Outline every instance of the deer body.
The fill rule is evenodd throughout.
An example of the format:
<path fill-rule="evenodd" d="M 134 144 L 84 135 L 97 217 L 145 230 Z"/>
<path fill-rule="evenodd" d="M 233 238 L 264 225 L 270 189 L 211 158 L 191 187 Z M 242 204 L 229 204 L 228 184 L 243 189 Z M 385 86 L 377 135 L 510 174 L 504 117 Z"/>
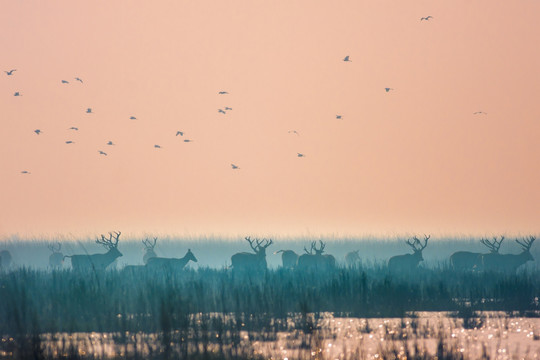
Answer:
<path fill-rule="evenodd" d="M 418 267 L 419 263 L 424 260 L 422 255 L 422 251 L 427 245 L 430 236 L 425 236 L 425 242 L 423 246 L 420 241 L 417 237 L 412 238 L 415 241 L 407 240 L 406 243 L 413 248 L 413 254 L 409 254 L 399 255 L 393 257 L 389 259 L 388 263 L 388 267 L 391 272 L 405 272 L 409 271 L 414 270 Z"/>
<path fill-rule="evenodd" d="M 178 271 L 183 269 L 187 264 L 190 260 L 195 262 L 199 262 L 198 261 L 189 248 L 188 251 L 184 257 L 180 258 L 169 258 L 155 257 L 149 258 L 146 264 L 146 269 L 159 270 Z"/>
<path fill-rule="evenodd" d="M 360 263 L 359 250 L 355 250 L 357 251 L 352 251 L 346 254 L 345 259 L 346 264 L 350 267 L 352 267 L 356 266 Z"/>
<path fill-rule="evenodd" d="M 115 238 L 113 242 L 113 234 L 109 233 L 110 236 L 108 240 L 101 234 L 101 239 L 97 239 L 96 243 L 104 246 L 110 250 L 104 254 L 79 255 L 63 256 L 66 257 L 70 257 L 71 259 L 72 268 L 77 271 L 100 270 L 104 270 L 119 257 L 123 255 L 117 248 L 120 232 L 115 232 Z"/>
<path fill-rule="evenodd" d="M 459 251 L 452 254 L 450 258 L 450 262 L 452 267 L 454 271 L 468 271 L 481 270 L 483 266 L 483 256 L 491 256 L 491 254 L 497 255 L 500 247 L 504 239 L 503 235 L 499 241 L 495 236 L 491 242 L 487 239 L 481 239 L 480 242 L 484 245 L 490 250 L 490 254 L 485 254 L 473 252 L 463 251 Z"/>
<path fill-rule="evenodd" d="M 270 239 L 271 240 L 262 239 L 264 240 L 259 240 L 256 239 L 252 241 L 248 236 L 244 239 L 248 241 L 251 247 L 255 253 L 251 253 L 243 252 L 235 254 L 231 257 L 231 260 L 233 271 L 238 272 L 245 272 L 249 271 L 258 272 L 263 272 L 267 270 L 266 252 L 266 248 L 270 246 L 274 242 Z M 256 241 L 256 245 L 253 245 L 253 241 Z M 265 241 L 264 245 L 263 241 Z"/>
<path fill-rule="evenodd" d="M 334 270 L 336 262 L 334 255 L 323 255 L 324 249 L 326 245 L 320 240 L 320 247 L 318 250 L 316 247 L 316 243 L 312 241 L 311 248 L 309 251 L 304 247 L 306 254 L 301 255 L 298 259 L 297 269 L 304 271 L 318 271 L 322 270 L 325 271 Z M 315 251 L 315 254 L 312 253 Z"/>
<path fill-rule="evenodd" d="M 282 264 L 283 268 L 285 268 L 292 269 L 296 267 L 298 261 L 299 255 L 295 252 L 291 250 L 279 250 L 274 253 L 282 253 Z"/>

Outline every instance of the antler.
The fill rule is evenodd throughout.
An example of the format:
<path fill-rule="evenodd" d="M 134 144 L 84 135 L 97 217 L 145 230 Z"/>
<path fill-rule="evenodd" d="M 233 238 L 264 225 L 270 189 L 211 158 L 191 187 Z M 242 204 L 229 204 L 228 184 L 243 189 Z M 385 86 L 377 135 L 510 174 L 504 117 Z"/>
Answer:
<path fill-rule="evenodd" d="M 529 238 L 530 239 L 524 238 L 522 242 L 517 239 L 515 241 L 521 246 L 524 251 L 529 251 L 532 245 L 536 238 L 532 236 L 529 236 Z"/>
<path fill-rule="evenodd" d="M 261 240 L 262 241 L 257 240 L 257 247 L 260 248 L 265 248 L 265 249 L 270 246 L 273 242 L 273 240 L 272 239 L 268 239 L 264 238 L 265 239 Z M 262 244 L 264 240 L 265 244 L 263 246 Z"/>
<path fill-rule="evenodd" d="M 311 245 L 311 247 L 309 251 L 307 250 L 305 246 L 304 247 L 305 252 L 310 255 L 313 255 L 313 249 L 315 248 L 316 242 L 312 242 Z"/>
<path fill-rule="evenodd" d="M 245 237 L 245 240 L 249 242 L 250 246 L 251 247 L 253 251 L 257 252 L 257 246 L 253 246 L 253 240 L 250 239 L 250 237 Z"/>
<path fill-rule="evenodd" d="M 121 232 L 114 231 L 114 236 L 113 234 L 112 232 L 109 232 L 109 237 L 107 240 L 103 234 L 101 234 L 101 239 L 96 239 L 96 243 L 97 243 L 106 247 L 110 249 L 113 248 L 117 247 L 119 239 L 119 237 L 121 234 Z M 113 238 L 113 236 L 114 237 L 114 241 Z"/>
<path fill-rule="evenodd" d="M 321 255 L 324 251 L 324 247 L 325 249 L 326 244 L 321 241 L 323 240 L 319 240 L 320 246 L 320 247 L 318 250 L 315 246 L 315 242 L 313 247 L 317 254 Z"/>
<path fill-rule="evenodd" d="M 155 246 L 157 241 L 157 237 L 154 237 L 153 239 L 153 243 L 147 238 L 144 240 L 142 242 L 146 249 L 147 250 L 153 250 Z"/>
<path fill-rule="evenodd" d="M 54 253 L 59 252 L 61 248 L 61 244 L 58 242 L 56 243 L 47 245 L 48 249 L 52 251 Z"/>
<path fill-rule="evenodd" d="M 500 237 L 502 238 L 498 241 L 497 242 L 497 237 L 493 237 L 493 242 L 491 242 L 487 239 L 481 239 L 480 242 L 487 247 L 489 248 L 492 253 L 498 253 L 500 247 L 505 237 L 503 236 Z"/>
<path fill-rule="evenodd" d="M 411 242 L 411 239 L 408 239 L 406 242 L 408 245 L 412 247 L 415 252 L 422 251 L 427 245 L 430 235 L 429 236 L 424 234 L 424 242 L 423 246 L 421 242 L 415 235 L 413 238 L 414 241 Z M 418 248 L 417 246 L 418 244 Z"/>

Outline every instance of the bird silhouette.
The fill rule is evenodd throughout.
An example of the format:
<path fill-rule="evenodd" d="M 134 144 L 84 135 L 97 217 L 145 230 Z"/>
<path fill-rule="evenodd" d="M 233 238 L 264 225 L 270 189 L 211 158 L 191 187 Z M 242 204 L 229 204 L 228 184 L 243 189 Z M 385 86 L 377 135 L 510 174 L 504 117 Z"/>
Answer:
<path fill-rule="evenodd" d="M 288 133 L 293 133 L 299 136 L 299 133 L 295 130 L 289 130 Z"/>
<path fill-rule="evenodd" d="M 89 113 L 93 113 L 93 112 L 92 108 L 87 108 L 86 113 L 91 114 Z"/>
<path fill-rule="evenodd" d="M 184 134 L 185 133 L 181 131 L 177 131 L 176 134 L 177 137 L 178 135 L 183 136 Z"/>
<path fill-rule="evenodd" d="M 228 111 L 226 110 L 231 110 L 233 109 L 229 107 L 225 107 L 224 111 L 225 110 Z"/>
<path fill-rule="evenodd" d="M 108 141 L 106 145 L 115 145 L 112 141 Z"/>
<path fill-rule="evenodd" d="M 67 129 L 69 130 L 73 130 L 77 131 L 80 130 L 76 127 L 71 127 Z"/>
<path fill-rule="evenodd" d="M 20 172 L 22 173 L 20 174 L 32 174 L 28 171 L 26 170 L 24 170 Z"/>
<path fill-rule="evenodd" d="M 101 155 L 107 156 L 107 153 L 104 152 L 100 150 L 98 150 L 98 153 Z"/>
<path fill-rule="evenodd" d="M 61 83 L 64 84 L 69 84 L 69 81 L 65 80 L 61 80 Z"/>
<path fill-rule="evenodd" d="M 301 153 L 297 153 L 297 157 L 305 157 L 305 155 Z"/>
<path fill-rule="evenodd" d="M 342 115 L 336 115 L 336 119 L 342 119 Z"/>
<path fill-rule="evenodd" d="M 482 111 L 478 111 L 473 113 L 475 115 L 482 114 L 487 115 L 487 113 Z"/>
<path fill-rule="evenodd" d="M 233 170 L 240 169 L 237 165 L 233 164 L 231 164 L 231 166 Z"/>
<path fill-rule="evenodd" d="M 343 61 L 347 62 L 351 62 L 350 57 L 348 54 L 343 60 Z"/>
<path fill-rule="evenodd" d="M 194 141 L 190 139 L 184 139 L 183 141 L 187 143 L 192 142 Z"/>
<path fill-rule="evenodd" d="M 65 142 L 67 144 L 73 144 L 74 142 L 70 140 Z"/>
<path fill-rule="evenodd" d="M 36 129 L 36 130 L 33 131 L 38 135 L 42 132 L 40 129 Z"/>
<path fill-rule="evenodd" d="M 83 83 L 83 80 L 78 77 L 76 77 L 75 80 L 80 82 Z"/>
<path fill-rule="evenodd" d="M 385 90 L 387 92 L 391 91 L 389 90 L 393 90 L 395 89 L 386 87 Z"/>
<path fill-rule="evenodd" d="M 14 69 L 7 71 L 3 71 L 9 76 L 13 75 L 13 71 L 14 72 L 18 69 Z"/>
<path fill-rule="evenodd" d="M 130 116 L 130 120 L 135 120 L 138 119 L 134 116 Z"/>
<path fill-rule="evenodd" d="M 23 95 L 19 93 L 21 92 L 16 92 L 15 91 L 14 96 L 19 97 L 17 96 L 21 96 Z"/>
<path fill-rule="evenodd" d="M 220 109 L 218 109 L 218 112 L 223 114 L 227 114 L 226 113 L 224 110 Z"/>
<path fill-rule="evenodd" d="M 226 91 L 220 91 L 217 93 L 221 95 L 226 94 L 230 94 Z"/>
<path fill-rule="evenodd" d="M 159 148 L 160 150 L 161 146 L 156 144 L 155 146 L 154 144 L 154 148 Z"/>
<path fill-rule="evenodd" d="M 434 18 L 432 16 L 428 16 L 426 17 L 422 17 L 421 16 L 420 21 L 426 20 L 427 21 L 429 21 L 429 19 Z"/>

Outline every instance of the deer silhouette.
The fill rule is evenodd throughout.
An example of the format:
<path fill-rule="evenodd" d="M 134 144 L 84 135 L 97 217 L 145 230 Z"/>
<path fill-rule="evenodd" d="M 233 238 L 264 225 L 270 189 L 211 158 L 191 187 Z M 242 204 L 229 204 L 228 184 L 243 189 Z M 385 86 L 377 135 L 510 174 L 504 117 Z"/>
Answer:
<path fill-rule="evenodd" d="M 361 260 L 359 255 L 359 251 L 361 250 L 354 250 L 356 251 L 352 251 L 346 254 L 345 259 L 346 264 L 350 267 L 354 267 L 358 266 Z"/>
<path fill-rule="evenodd" d="M 490 255 L 474 252 L 463 251 L 459 251 L 454 253 L 450 257 L 450 263 L 454 271 L 476 271 L 481 270 L 483 262 L 483 256 Z M 497 255 L 500 247 L 504 239 L 504 236 L 501 236 L 500 240 L 497 240 L 497 237 L 494 237 L 492 242 L 487 239 L 481 239 L 480 242 L 484 245 L 490 250 L 490 254 L 494 254 Z"/>
<path fill-rule="evenodd" d="M 0 269 L 8 269 L 11 265 L 12 261 L 12 257 L 11 253 L 7 250 L 3 250 L 1 251 L 0 252 Z"/>
<path fill-rule="evenodd" d="M 62 268 L 64 260 L 64 255 L 60 252 L 61 248 L 61 244 L 58 242 L 56 243 L 47 245 L 47 247 L 52 253 L 49 257 L 49 267 L 53 269 L 57 269 Z"/>
<path fill-rule="evenodd" d="M 91 254 L 63 256 L 66 257 L 70 257 L 71 259 L 72 268 L 79 271 L 100 270 L 104 270 L 119 257 L 123 254 L 117 249 L 120 233 L 115 231 L 113 235 L 110 231 L 108 240 L 104 235 L 101 235 L 101 239 L 96 239 L 96 243 L 102 245 L 109 250 L 104 254 Z"/>
<path fill-rule="evenodd" d="M 145 253 L 143 256 L 143 261 L 145 265 L 147 264 L 149 259 L 152 258 L 157 257 L 157 255 L 154 250 L 157 241 L 157 237 L 153 237 L 153 242 L 148 239 L 148 238 L 142 241 L 142 242 L 145 247 Z"/>
<path fill-rule="evenodd" d="M 251 237 L 245 237 L 245 239 L 249 244 L 254 253 L 250 253 L 244 252 L 234 254 L 231 258 L 232 267 L 234 272 L 241 272 L 248 271 L 259 272 L 263 272 L 267 270 L 266 249 L 273 243 L 273 239 L 265 239 L 261 240 L 257 239 L 251 240 Z M 255 245 L 253 244 L 255 240 Z"/>
<path fill-rule="evenodd" d="M 273 253 L 275 254 L 282 253 L 281 258 L 282 256 L 282 267 L 288 269 L 293 269 L 296 267 L 299 256 L 297 253 L 292 250 L 279 250 Z"/>
<path fill-rule="evenodd" d="M 334 255 L 323 255 L 326 244 L 321 240 L 319 240 L 319 249 L 317 249 L 315 240 L 312 242 L 310 250 L 308 250 L 304 247 L 305 254 L 301 255 L 298 260 L 297 270 L 307 271 L 330 270 L 335 268 L 336 261 Z"/>
<path fill-rule="evenodd" d="M 424 244 L 422 245 L 420 240 L 416 236 L 411 239 L 406 240 L 406 242 L 413 250 L 413 254 L 398 255 L 390 258 L 388 262 L 388 267 L 391 272 L 410 271 L 416 269 L 421 261 L 423 261 L 422 251 L 427 245 L 430 236 L 424 235 Z"/>
<path fill-rule="evenodd" d="M 190 260 L 194 262 L 198 262 L 197 258 L 196 258 L 189 248 L 185 256 L 181 258 L 171 258 L 153 257 L 149 258 L 145 266 L 148 269 L 154 270 L 175 271 L 179 271 L 183 269 L 187 264 Z"/>
<path fill-rule="evenodd" d="M 523 251 L 519 254 L 489 254 L 482 256 L 483 268 L 486 271 L 504 272 L 511 273 L 515 273 L 519 267 L 530 261 L 535 261 L 531 253 L 530 254 L 530 249 L 536 238 L 532 236 L 527 237 L 522 240 L 516 239 L 515 240 L 520 246 Z"/>

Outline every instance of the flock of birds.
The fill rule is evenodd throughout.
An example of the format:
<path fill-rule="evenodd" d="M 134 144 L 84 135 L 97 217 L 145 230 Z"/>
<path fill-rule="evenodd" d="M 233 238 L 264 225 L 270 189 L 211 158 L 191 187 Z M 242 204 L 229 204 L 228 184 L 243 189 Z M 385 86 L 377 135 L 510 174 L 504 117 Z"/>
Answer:
<path fill-rule="evenodd" d="M 234 110 L 230 107 L 226 106 L 217 110 L 219 114 L 225 115 L 229 111 Z M 4 70 L 6 76 L 14 76 L 17 69 Z M 102 149 L 98 149 L 97 152 L 99 156 L 108 156 L 108 153 Z M 428 21 L 434 17 L 429 15 L 420 18 L 420 21 Z M 348 55 L 341 59 L 345 62 L 352 62 L 352 58 Z M 85 110 L 86 114 L 94 114 L 94 109 L 89 107 Z M 396 90 L 393 87 L 385 87 L 384 89 L 386 93 Z M 228 95 L 230 92 L 223 90 L 218 91 L 218 95 Z M 232 162 L 230 165 L 233 170 L 238 170 L 241 168 Z M 289 130 L 288 133 L 300 136 L 300 133 L 296 130 Z M 34 132 L 36 135 L 40 135 L 44 133 L 41 129 L 35 129 Z M 487 115 L 487 113 L 482 111 L 473 112 L 474 115 Z M 74 126 L 67 128 L 71 131 L 79 131 L 79 127 Z M 80 77 L 76 77 L 73 79 L 81 84 L 85 83 Z M 176 131 L 175 136 L 184 136 L 184 131 Z M 306 156 L 304 153 L 297 152 L 296 157 L 301 158 Z M 71 82 L 62 78 L 61 84 L 67 85 Z M 334 117 L 338 120 L 342 120 L 344 115 L 338 114 Z M 20 91 L 15 91 L 14 96 L 18 97 L 23 96 Z M 114 146 L 116 145 L 113 141 L 109 141 L 105 144 L 108 146 Z M 66 140 L 65 144 L 70 145 L 76 143 L 72 140 Z M 193 139 L 185 138 L 183 142 L 188 143 L 193 142 Z M 31 174 L 31 172 L 27 170 L 22 170 L 20 174 Z M 157 149 L 162 149 L 161 145 L 155 143 L 154 148 Z M 137 116 L 130 116 L 129 120 L 137 120 Z"/>

